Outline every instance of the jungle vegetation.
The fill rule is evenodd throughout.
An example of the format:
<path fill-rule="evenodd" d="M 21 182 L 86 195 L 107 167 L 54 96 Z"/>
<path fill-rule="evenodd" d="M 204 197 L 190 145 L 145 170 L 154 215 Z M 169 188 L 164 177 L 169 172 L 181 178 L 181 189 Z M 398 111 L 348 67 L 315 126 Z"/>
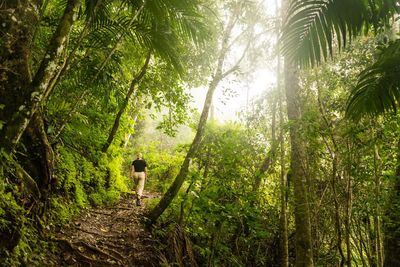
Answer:
<path fill-rule="evenodd" d="M 400 47 L 399 0 L 124 0 L 1 0 L 0 7 L 0 264 L 6 266 L 43 266 L 47 251 L 55 248 L 49 241 L 52 232 L 66 224 L 83 209 L 93 206 L 111 205 L 133 190 L 128 168 L 136 152 L 143 152 L 151 173 L 145 189 L 160 193 L 161 197 L 147 204 L 146 224 L 160 241 L 158 251 L 170 266 L 400 266 L 400 116 L 397 112 L 400 99 Z M 275 72 L 275 83 L 265 86 L 263 93 L 249 100 L 235 120 L 222 122 L 214 115 L 215 91 L 247 85 L 262 64 Z M 190 92 L 203 87 L 205 97 L 202 110 L 194 110 Z"/>

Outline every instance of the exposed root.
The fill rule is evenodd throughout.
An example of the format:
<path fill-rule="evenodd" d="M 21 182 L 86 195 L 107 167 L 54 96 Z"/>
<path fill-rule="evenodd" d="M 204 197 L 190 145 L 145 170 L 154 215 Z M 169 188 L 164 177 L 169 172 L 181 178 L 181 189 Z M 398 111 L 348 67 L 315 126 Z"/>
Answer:
<path fill-rule="evenodd" d="M 122 266 L 124 264 L 117 262 L 115 262 L 107 260 L 103 260 L 95 258 L 92 258 L 84 254 L 79 251 L 76 251 L 76 254 L 85 262 L 91 265 L 92 265 L 93 262 L 96 265 L 94 266 L 99 266 L 100 263 L 103 266 L 110 266 L 114 265 L 118 266 Z"/>
<path fill-rule="evenodd" d="M 154 247 L 148 238 L 150 235 L 141 221 L 143 214 L 145 210 L 132 205 L 132 208 L 127 208 L 133 201 L 133 196 L 126 196 L 114 207 L 105 207 L 88 210 L 65 228 L 61 229 L 53 240 L 60 243 L 60 250 L 50 255 L 52 262 L 57 262 L 57 266 L 63 266 L 67 265 L 78 266 L 91 266 L 130 266 L 134 267 L 145 266 L 158 266 L 154 251 Z"/>
<path fill-rule="evenodd" d="M 114 249 L 107 247 L 102 247 L 102 249 L 109 250 L 107 251 L 111 252 L 116 255 L 116 258 L 119 258 L 121 261 L 125 258 L 121 253 Z"/>
<path fill-rule="evenodd" d="M 84 232 L 88 234 L 94 235 L 106 238 L 115 237 L 112 235 L 105 235 L 101 233 L 89 231 L 80 227 L 77 227 L 76 229 L 82 232 Z"/>
<path fill-rule="evenodd" d="M 93 210 L 90 212 L 94 213 L 108 216 L 113 216 L 114 215 L 113 212 L 109 213 L 103 212 L 97 210 Z"/>
<path fill-rule="evenodd" d="M 53 241 L 56 241 L 65 244 L 76 254 L 77 254 L 86 261 L 96 262 L 99 263 L 110 264 L 114 261 L 115 261 L 117 265 L 123 265 L 122 261 L 123 261 L 124 257 L 119 253 L 113 250 L 113 254 L 114 253 L 118 255 L 118 257 L 116 257 L 97 247 L 91 245 L 83 241 L 72 242 L 66 239 L 61 238 L 59 239 L 53 239 Z M 102 260 L 97 258 L 94 258 L 84 254 L 78 247 L 83 246 L 94 252 L 96 252 L 104 256 L 109 259 L 112 259 L 112 261 L 108 260 Z"/>
<path fill-rule="evenodd" d="M 87 243 L 83 241 L 79 241 L 74 243 L 76 244 L 78 243 L 84 246 L 93 251 L 98 252 L 98 253 L 103 255 L 109 258 L 111 258 L 117 261 L 118 262 L 122 261 L 124 258 L 120 253 L 116 253 L 119 255 L 119 258 L 116 257 L 97 247 Z"/>
<path fill-rule="evenodd" d="M 118 206 L 120 207 L 116 206 L 118 207 L 110 207 L 109 209 L 124 210 L 132 210 L 132 208 L 124 207 Z"/>

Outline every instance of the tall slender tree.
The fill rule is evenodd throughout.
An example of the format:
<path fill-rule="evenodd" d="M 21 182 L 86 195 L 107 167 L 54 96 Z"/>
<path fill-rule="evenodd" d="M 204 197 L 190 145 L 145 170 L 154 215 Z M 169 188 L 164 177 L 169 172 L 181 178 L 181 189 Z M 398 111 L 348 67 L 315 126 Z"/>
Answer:
<path fill-rule="evenodd" d="M 301 101 L 300 88 L 298 74 L 298 69 L 292 62 L 285 59 L 284 65 L 285 85 L 287 112 L 288 119 L 290 123 L 290 142 L 291 146 L 290 167 L 290 178 L 293 184 L 294 190 L 294 209 L 296 232 L 296 260 L 295 265 L 298 267 L 309 267 L 313 266 L 313 257 L 311 233 L 311 224 L 308 198 L 307 179 L 306 168 L 302 165 L 305 161 L 304 148 L 300 135 Z"/>
<path fill-rule="evenodd" d="M 182 164 L 179 172 L 174 181 L 160 201 L 147 215 L 150 224 L 154 224 L 169 205 L 177 194 L 187 176 L 191 159 L 195 154 L 199 147 L 203 136 L 214 93 L 221 81 L 226 77 L 238 69 L 239 65 L 243 61 L 250 44 L 249 40 L 239 59 L 231 66 L 226 69 L 224 69 L 228 55 L 237 38 L 230 42 L 235 26 L 239 23 L 240 18 L 245 10 L 244 3 L 240 2 L 232 3 L 231 7 L 232 9 L 223 32 L 217 58 L 216 66 L 209 84 L 207 93 L 203 108 L 197 128 L 196 133 Z"/>

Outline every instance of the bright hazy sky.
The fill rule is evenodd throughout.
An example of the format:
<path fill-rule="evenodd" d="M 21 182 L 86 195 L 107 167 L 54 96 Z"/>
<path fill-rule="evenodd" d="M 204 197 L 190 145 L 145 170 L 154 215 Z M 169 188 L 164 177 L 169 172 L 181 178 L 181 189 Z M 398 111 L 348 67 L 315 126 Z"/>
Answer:
<path fill-rule="evenodd" d="M 276 75 L 274 71 L 267 68 L 257 69 L 253 76 L 254 78 L 250 85 L 236 84 L 229 84 L 222 82 L 220 84 L 216 90 L 213 98 L 214 112 L 215 118 L 220 121 L 237 120 L 237 113 L 245 109 L 247 100 L 251 103 L 251 99 L 262 93 L 262 92 L 276 83 Z M 197 88 L 190 91 L 193 97 L 193 106 L 201 112 L 204 104 L 205 97 L 207 92 L 207 88 Z M 228 87 L 238 95 L 231 97 L 223 95 L 223 87 Z"/>

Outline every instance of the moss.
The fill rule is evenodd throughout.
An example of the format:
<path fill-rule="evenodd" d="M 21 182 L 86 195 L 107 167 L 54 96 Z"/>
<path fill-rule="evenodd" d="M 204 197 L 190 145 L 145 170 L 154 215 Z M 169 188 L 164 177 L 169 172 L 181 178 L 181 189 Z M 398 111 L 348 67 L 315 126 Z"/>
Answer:
<path fill-rule="evenodd" d="M 64 197 L 58 196 L 57 197 L 53 197 L 50 201 L 50 209 L 49 220 L 51 224 L 56 225 L 62 225 L 68 223 L 73 215 L 75 215 L 79 210 L 79 208 L 75 205 L 74 205 L 69 201 L 67 201 Z"/>
<path fill-rule="evenodd" d="M 2 259 L 0 262 L 0 266 L 21 266 L 19 265 L 31 266 L 36 265 L 43 260 L 45 248 L 47 246 L 46 242 L 40 240 L 38 232 L 30 219 L 26 217 L 26 212 L 16 199 L 16 195 L 11 192 L 4 192 L 5 187 L 2 181 L 2 185 L 0 188 L 0 193 L 2 196 L 0 200 L 0 258 Z"/>
<path fill-rule="evenodd" d="M 127 182 L 128 183 L 127 177 L 123 175 L 121 171 L 121 167 L 124 161 L 122 157 L 120 156 L 121 157 L 116 157 L 111 160 L 108 165 L 110 176 L 110 187 L 122 192 L 128 192 Z"/>
<path fill-rule="evenodd" d="M 77 175 L 77 171 L 75 165 L 75 159 L 73 154 L 64 148 L 59 149 L 59 159 L 56 170 L 57 181 L 56 185 L 56 189 L 64 191 L 66 193 L 68 193 L 73 186 Z"/>

